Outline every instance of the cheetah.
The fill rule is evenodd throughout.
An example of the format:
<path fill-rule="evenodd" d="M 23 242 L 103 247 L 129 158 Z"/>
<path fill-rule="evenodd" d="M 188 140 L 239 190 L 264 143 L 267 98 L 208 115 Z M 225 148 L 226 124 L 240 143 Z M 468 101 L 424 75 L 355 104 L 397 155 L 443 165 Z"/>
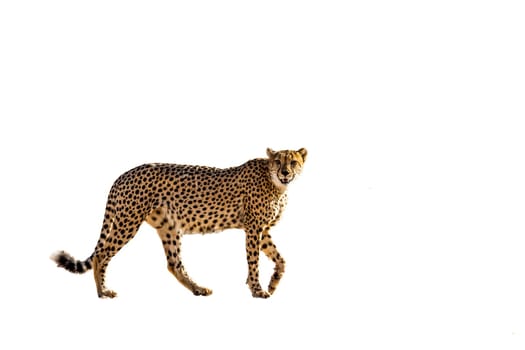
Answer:
<path fill-rule="evenodd" d="M 272 240 L 269 231 L 280 219 L 287 202 L 286 188 L 300 174 L 307 155 L 307 149 L 274 151 L 268 147 L 267 158 L 252 159 L 239 166 L 223 169 L 205 166 L 154 163 L 141 165 L 122 174 L 112 185 L 108 197 L 100 236 L 93 253 L 85 261 L 77 260 L 65 251 L 58 251 L 50 257 L 58 266 L 79 274 L 93 269 L 98 296 L 112 298 L 118 294 L 105 286 L 105 274 L 110 261 L 124 245 L 133 238 L 144 221 L 155 228 L 162 242 L 167 262 L 167 267 L 180 283 L 196 295 L 210 296 L 212 290 L 199 285 L 192 280 L 186 271 L 181 260 L 181 242 L 183 234 L 205 234 L 231 229 L 244 229 L 248 272 L 247 284 L 254 298 L 267 298 L 273 294 L 285 270 L 285 262 Z M 267 290 L 263 290 L 259 281 L 259 254 L 261 250 L 275 265 Z"/>

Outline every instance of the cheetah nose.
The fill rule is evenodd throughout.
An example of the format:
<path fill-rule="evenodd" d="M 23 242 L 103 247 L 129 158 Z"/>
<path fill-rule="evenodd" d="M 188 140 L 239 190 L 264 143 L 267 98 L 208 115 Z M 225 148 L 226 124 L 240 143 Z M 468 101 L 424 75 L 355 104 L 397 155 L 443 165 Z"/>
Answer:
<path fill-rule="evenodd" d="M 289 175 L 289 171 L 285 170 L 282 170 L 282 175 L 287 176 Z"/>

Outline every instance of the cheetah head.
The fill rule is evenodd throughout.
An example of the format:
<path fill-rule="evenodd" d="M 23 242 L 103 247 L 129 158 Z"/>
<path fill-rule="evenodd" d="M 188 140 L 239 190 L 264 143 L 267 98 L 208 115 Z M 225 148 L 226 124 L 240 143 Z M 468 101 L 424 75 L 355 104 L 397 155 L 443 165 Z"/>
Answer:
<path fill-rule="evenodd" d="M 306 158 L 307 152 L 305 148 L 302 148 L 296 151 L 290 150 L 274 151 L 268 147 L 267 152 L 269 163 L 269 170 L 273 182 L 279 189 L 285 189 L 288 184 L 295 179 L 296 176 L 300 174 L 301 171 Z"/>

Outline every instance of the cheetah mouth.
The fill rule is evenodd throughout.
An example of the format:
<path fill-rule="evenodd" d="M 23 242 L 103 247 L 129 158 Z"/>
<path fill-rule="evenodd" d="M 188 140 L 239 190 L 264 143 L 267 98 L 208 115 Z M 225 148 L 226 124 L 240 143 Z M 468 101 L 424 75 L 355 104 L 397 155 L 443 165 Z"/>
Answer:
<path fill-rule="evenodd" d="M 285 178 L 283 179 L 279 179 L 281 183 L 286 185 L 290 183 L 292 179 L 289 179 Z"/>
<path fill-rule="evenodd" d="M 293 175 L 287 176 L 282 176 L 279 174 L 275 173 L 273 174 L 272 175 L 272 179 L 273 183 L 279 186 L 282 185 L 282 186 L 286 186 L 292 182 L 294 178 L 294 176 Z"/>

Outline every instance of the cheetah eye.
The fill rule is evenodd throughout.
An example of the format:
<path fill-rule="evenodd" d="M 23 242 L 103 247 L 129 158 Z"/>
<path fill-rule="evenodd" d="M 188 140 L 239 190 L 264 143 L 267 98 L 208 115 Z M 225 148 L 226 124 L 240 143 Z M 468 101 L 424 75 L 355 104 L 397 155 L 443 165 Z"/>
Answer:
<path fill-rule="evenodd" d="M 291 161 L 291 166 L 294 167 L 296 167 L 298 163 L 298 162 L 294 160 Z"/>
<path fill-rule="evenodd" d="M 276 159 L 275 161 L 274 159 L 274 163 L 276 167 L 280 167 L 281 163 L 280 160 Z"/>

